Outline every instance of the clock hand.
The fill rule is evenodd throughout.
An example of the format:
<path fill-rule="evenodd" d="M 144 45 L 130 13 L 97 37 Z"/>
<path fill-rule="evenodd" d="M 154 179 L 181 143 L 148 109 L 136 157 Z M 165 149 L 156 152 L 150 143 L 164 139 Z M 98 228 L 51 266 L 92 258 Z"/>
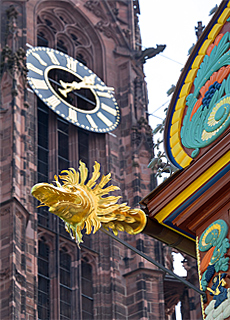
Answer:
<path fill-rule="evenodd" d="M 72 91 L 77 89 L 81 89 L 78 82 L 74 81 L 71 83 L 65 82 L 61 80 L 60 79 L 60 83 L 64 89 L 60 89 L 60 88 L 58 89 L 61 93 L 63 96 L 67 97 L 67 94 Z"/>
<path fill-rule="evenodd" d="M 57 89 L 61 92 L 62 96 L 63 94 L 66 98 L 68 93 L 74 90 L 87 89 L 97 89 L 101 91 L 107 90 L 110 91 L 114 91 L 114 88 L 112 87 L 103 86 L 99 84 L 94 85 L 86 82 L 84 80 L 78 83 L 79 82 L 74 81 L 71 83 L 65 83 L 64 81 L 60 80 L 60 83 L 64 89 Z"/>

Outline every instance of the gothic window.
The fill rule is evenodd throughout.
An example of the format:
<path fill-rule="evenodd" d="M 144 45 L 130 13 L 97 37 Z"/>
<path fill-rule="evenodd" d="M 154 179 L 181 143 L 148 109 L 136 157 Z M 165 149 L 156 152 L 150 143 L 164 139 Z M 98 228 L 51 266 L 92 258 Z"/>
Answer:
<path fill-rule="evenodd" d="M 37 46 L 48 47 L 49 45 L 48 39 L 47 41 L 45 34 L 43 33 L 45 32 L 40 31 L 39 33 L 38 31 L 37 38 Z"/>
<path fill-rule="evenodd" d="M 63 119 L 59 117 L 58 117 L 57 121 L 58 135 L 58 172 L 60 173 L 61 171 L 69 168 L 69 123 Z"/>
<path fill-rule="evenodd" d="M 38 182 L 47 182 L 48 180 L 48 156 L 49 152 L 48 133 L 48 122 L 49 120 L 48 109 L 40 99 L 38 99 L 38 110 L 37 114 L 38 120 Z"/>
<path fill-rule="evenodd" d="M 76 17 L 71 16 L 67 11 L 60 8 L 50 8 L 40 12 L 37 18 L 38 31 L 37 38 L 37 45 L 39 46 L 52 47 L 66 54 L 68 54 L 74 57 L 82 63 L 92 68 L 93 58 L 92 60 L 93 51 L 93 47 L 88 35 L 88 29 L 85 33 L 80 23 L 76 23 Z M 83 52 L 79 52 L 80 49 Z M 95 42 L 95 39 L 92 40 Z"/>
<path fill-rule="evenodd" d="M 81 43 L 78 39 L 78 38 L 75 34 L 71 33 L 70 35 L 76 46 L 82 45 L 81 44 Z"/>
<path fill-rule="evenodd" d="M 57 118 L 58 138 L 58 173 L 60 174 L 62 170 L 68 169 L 69 167 L 69 123 L 63 119 L 59 117 Z M 59 218 L 59 230 L 62 235 L 68 236 L 68 235 L 65 229 L 65 225 L 63 221 Z"/>
<path fill-rule="evenodd" d="M 78 132 L 78 144 L 79 160 L 81 160 L 85 163 L 88 168 L 89 166 L 89 134 L 87 132 L 80 130 Z"/>
<path fill-rule="evenodd" d="M 82 319 L 85 320 L 93 320 L 93 295 L 92 276 L 92 266 L 86 261 L 82 261 L 81 265 L 82 279 L 81 277 L 82 297 Z"/>
<path fill-rule="evenodd" d="M 60 51 L 66 54 L 68 54 L 68 50 L 66 45 L 64 41 L 60 39 L 57 41 L 57 46 L 56 46 L 58 51 Z"/>
<path fill-rule="evenodd" d="M 38 182 L 48 182 L 48 176 L 49 168 L 48 164 L 49 150 L 49 143 L 48 139 L 49 127 L 48 123 L 49 121 L 49 111 L 47 107 L 45 105 L 40 99 L 37 99 L 37 103 L 38 107 L 37 109 L 38 129 L 38 153 L 37 157 L 38 161 L 37 173 L 38 177 L 37 178 Z M 39 207 L 38 210 L 38 224 L 48 227 L 49 221 L 49 214 L 46 207 Z"/>
<path fill-rule="evenodd" d="M 44 239 L 41 239 L 38 243 L 38 319 L 45 320 L 50 319 L 50 294 L 49 290 L 50 286 L 49 265 L 49 246 L 45 243 Z"/>
<path fill-rule="evenodd" d="M 44 19 L 47 26 L 51 27 L 54 31 L 55 30 L 53 26 L 52 28 L 52 22 L 50 20 L 46 19 Z"/>
<path fill-rule="evenodd" d="M 87 65 L 87 63 L 82 54 L 80 53 L 79 52 L 76 56 L 76 59 L 84 65 Z"/>
<path fill-rule="evenodd" d="M 61 248 L 60 253 L 60 320 L 66 320 L 71 319 L 71 296 L 72 292 L 71 285 L 71 257 L 68 253 L 66 249 L 67 248 Z"/>

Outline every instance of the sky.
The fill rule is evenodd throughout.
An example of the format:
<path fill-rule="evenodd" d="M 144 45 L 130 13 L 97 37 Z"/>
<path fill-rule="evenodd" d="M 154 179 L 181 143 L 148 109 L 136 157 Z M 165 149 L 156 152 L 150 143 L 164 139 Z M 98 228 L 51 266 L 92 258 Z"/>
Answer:
<path fill-rule="evenodd" d="M 188 58 L 188 51 L 197 40 L 195 27 L 200 20 L 205 27 L 212 17 L 208 15 L 211 9 L 220 4 L 221 0 L 194 0 L 190 1 L 186 0 L 166 0 L 162 1 L 152 0 L 139 0 L 140 8 L 140 13 L 139 20 L 141 32 L 143 49 L 150 47 L 156 47 L 157 44 L 166 44 L 166 49 L 160 54 L 151 59 L 147 60 L 144 66 L 148 91 L 149 105 L 149 113 L 153 114 L 149 119 L 153 128 L 162 121 L 156 117 L 164 118 L 164 108 L 168 106 L 171 97 L 168 97 L 166 93 L 172 84 L 176 85 L 180 75 L 181 70 L 184 66 Z"/>

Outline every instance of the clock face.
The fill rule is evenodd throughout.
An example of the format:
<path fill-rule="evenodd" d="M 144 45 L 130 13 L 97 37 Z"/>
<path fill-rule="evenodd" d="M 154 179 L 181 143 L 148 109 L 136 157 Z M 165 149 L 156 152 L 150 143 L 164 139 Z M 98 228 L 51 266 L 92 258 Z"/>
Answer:
<path fill-rule="evenodd" d="M 60 116 L 72 123 L 86 130 L 101 133 L 109 132 L 115 129 L 118 125 L 120 121 L 120 111 L 118 106 L 114 97 L 114 89 L 105 85 L 101 79 L 97 77 L 94 73 L 80 62 L 65 54 L 56 50 L 44 47 L 35 47 L 27 51 L 27 58 L 28 80 L 31 87 L 38 97 L 49 107 Z"/>

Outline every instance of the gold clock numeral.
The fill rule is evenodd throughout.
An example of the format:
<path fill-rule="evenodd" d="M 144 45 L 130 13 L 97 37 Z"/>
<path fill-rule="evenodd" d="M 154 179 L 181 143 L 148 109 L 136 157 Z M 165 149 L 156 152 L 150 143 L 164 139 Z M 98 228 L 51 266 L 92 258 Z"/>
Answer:
<path fill-rule="evenodd" d="M 68 57 L 67 60 L 67 68 L 73 71 L 73 72 L 77 72 L 77 61 L 70 57 Z"/>
<path fill-rule="evenodd" d="M 86 117 L 90 124 L 92 128 L 96 128 L 94 129 L 98 128 L 98 127 L 91 116 L 87 114 Z"/>
<path fill-rule="evenodd" d="M 56 65 L 60 65 L 59 61 L 58 60 L 53 51 L 47 51 L 47 55 L 48 54 L 50 58 L 52 63 Z"/>
<path fill-rule="evenodd" d="M 52 107 L 52 109 L 54 109 L 60 104 L 60 100 L 55 96 L 53 95 L 48 98 L 43 100 L 48 104 L 48 105 Z"/>
<path fill-rule="evenodd" d="M 32 52 L 32 55 L 39 61 L 41 65 L 46 66 L 47 66 L 47 64 L 40 56 L 40 55 L 34 52 Z"/>
<path fill-rule="evenodd" d="M 77 112 L 74 110 L 70 108 L 69 109 L 69 120 L 70 118 L 73 122 L 77 122 Z"/>
<path fill-rule="evenodd" d="M 99 112 L 98 111 L 97 116 L 109 127 L 113 125 L 113 124 L 103 113 Z"/>
<path fill-rule="evenodd" d="M 28 79 L 32 82 L 33 86 L 37 89 L 47 90 L 49 89 L 45 81 L 43 80 L 41 80 L 37 79 L 33 78 Z"/>
<path fill-rule="evenodd" d="M 37 68 L 31 63 L 27 63 L 27 68 L 32 71 L 40 75 L 43 75 L 43 71 L 41 69 Z"/>
<path fill-rule="evenodd" d="M 117 114 L 117 111 L 114 109 L 103 103 L 101 104 L 101 108 L 114 116 L 118 115 Z"/>
<path fill-rule="evenodd" d="M 98 91 L 96 92 L 98 96 L 102 97 L 109 98 L 109 99 L 113 97 L 114 96 L 110 93 L 101 91 Z"/>

